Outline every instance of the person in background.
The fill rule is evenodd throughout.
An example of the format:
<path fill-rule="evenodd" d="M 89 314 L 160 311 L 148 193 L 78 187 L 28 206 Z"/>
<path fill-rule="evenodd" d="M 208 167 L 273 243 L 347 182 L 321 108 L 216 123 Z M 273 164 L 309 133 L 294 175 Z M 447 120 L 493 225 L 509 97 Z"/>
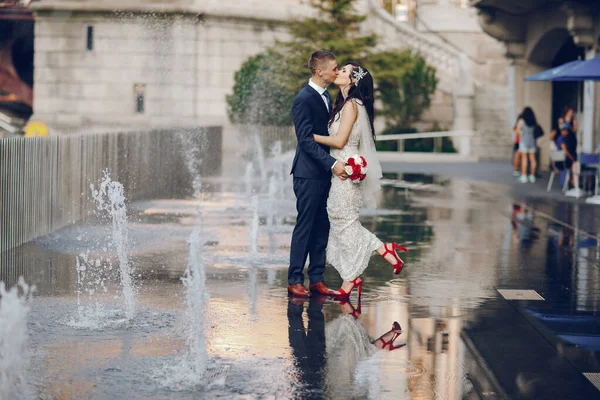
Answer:
<path fill-rule="evenodd" d="M 550 139 L 549 143 L 550 151 L 557 151 L 561 149 L 557 146 L 557 142 L 560 137 L 560 128 L 564 123 L 565 122 L 563 116 L 559 117 L 557 121 L 557 125 L 553 128 L 550 134 Z"/>
<path fill-rule="evenodd" d="M 561 134 L 557 141 L 557 147 L 564 152 L 566 157 L 565 162 L 565 169 L 571 170 L 570 179 L 570 185 L 573 186 L 574 180 L 573 181 L 574 172 L 573 174 L 574 168 L 573 168 L 577 161 L 577 138 L 574 132 L 571 131 L 571 125 L 565 121 L 560 127 L 560 132 Z"/>
<path fill-rule="evenodd" d="M 517 131 L 518 118 L 513 127 L 514 141 L 513 154 L 514 152 L 513 161 L 513 175 L 516 176 L 520 176 L 521 158 L 521 153 L 519 152 L 519 148 L 520 136 Z"/>
<path fill-rule="evenodd" d="M 519 147 L 519 151 L 521 154 L 521 174 L 519 181 L 523 183 L 531 182 L 532 183 L 536 181 L 535 174 L 537 165 L 536 154 L 536 141 L 534 136 L 534 132 L 537 122 L 533 110 L 529 107 L 525 107 L 518 120 L 517 124 L 516 131 L 520 138 Z M 527 176 L 528 166 L 530 163 L 529 176 Z"/>
<path fill-rule="evenodd" d="M 563 113 L 564 122 L 570 125 L 570 130 L 576 135 L 578 131 L 578 123 L 575 117 L 575 112 L 572 106 L 566 106 Z"/>

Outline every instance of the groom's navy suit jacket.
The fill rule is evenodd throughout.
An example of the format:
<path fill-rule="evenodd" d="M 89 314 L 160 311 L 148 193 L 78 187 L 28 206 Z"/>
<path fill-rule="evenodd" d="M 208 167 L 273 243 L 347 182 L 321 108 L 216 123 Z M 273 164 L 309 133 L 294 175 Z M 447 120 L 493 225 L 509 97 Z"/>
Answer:
<path fill-rule="evenodd" d="M 316 143 L 314 140 L 313 134 L 328 136 L 328 127 L 329 113 L 321 96 L 317 91 L 307 84 L 298 94 L 294 100 L 292 108 L 293 116 L 298 144 L 292 166 L 291 174 L 296 178 L 319 179 L 331 179 L 331 169 L 335 161 L 333 157 L 329 155 L 329 147 Z"/>
<path fill-rule="evenodd" d="M 311 284 L 322 282 L 325 269 L 327 243 L 330 227 L 326 207 L 331 181 L 332 174 L 331 169 L 336 160 L 329 153 L 329 148 L 315 143 L 313 134 L 328 135 L 328 125 L 329 113 L 323 99 L 315 89 L 308 85 L 298 93 L 294 101 L 292 109 L 298 144 L 292 167 L 294 193 L 296 197 L 297 219 L 292 238 L 290 254 L 290 264 L 288 272 L 288 283 L 292 285 L 304 282 L 303 270 L 307 259 L 310 254 L 310 262 L 308 268 L 308 274 Z"/>

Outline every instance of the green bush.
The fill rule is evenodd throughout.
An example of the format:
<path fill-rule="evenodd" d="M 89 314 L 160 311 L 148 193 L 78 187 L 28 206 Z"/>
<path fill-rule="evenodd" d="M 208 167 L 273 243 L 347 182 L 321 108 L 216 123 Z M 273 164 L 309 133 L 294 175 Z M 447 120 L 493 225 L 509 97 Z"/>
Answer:
<path fill-rule="evenodd" d="M 288 126 L 292 124 L 291 105 L 295 93 L 287 89 L 280 78 L 284 60 L 275 52 L 266 52 L 249 58 L 243 65 L 240 70 L 235 73 L 234 80 L 233 94 L 227 96 L 228 112 L 229 119 L 232 123 L 241 124 L 283 126 Z"/>

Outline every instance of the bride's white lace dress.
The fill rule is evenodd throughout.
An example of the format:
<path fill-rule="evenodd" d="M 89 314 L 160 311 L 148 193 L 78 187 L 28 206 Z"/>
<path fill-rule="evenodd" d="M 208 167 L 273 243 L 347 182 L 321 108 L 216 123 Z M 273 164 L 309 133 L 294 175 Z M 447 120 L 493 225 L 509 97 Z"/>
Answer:
<path fill-rule="evenodd" d="M 337 176 L 333 176 L 327 204 L 327 210 L 330 222 L 330 229 L 326 256 L 327 262 L 337 270 L 344 281 L 352 281 L 366 269 L 372 255 L 383 243 L 372 233 L 363 227 L 359 221 L 359 210 L 363 206 L 363 202 L 366 180 L 357 184 L 348 179 L 344 181 L 340 180 Z M 370 123 L 366 108 L 358 102 L 358 117 L 353 127 L 346 145 L 341 149 L 331 149 L 330 154 L 337 160 L 344 163 L 352 156 L 358 154 L 362 155 L 360 149 L 367 143 L 360 143 L 365 140 L 372 140 Z M 329 129 L 329 133 L 332 137 L 337 135 L 340 124 L 340 119 L 337 115 Z M 369 168 L 369 159 L 365 156 L 367 163 Z"/>
<path fill-rule="evenodd" d="M 379 369 L 379 350 L 371 341 L 365 329 L 358 320 L 349 315 L 342 315 L 325 325 L 325 338 L 327 354 L 326 376 L 327 390 L 326 394 L 328 398 L 345 399 L 355 398 L 368 399 L 374 398 L 379 399 L 380 376 Z"/>

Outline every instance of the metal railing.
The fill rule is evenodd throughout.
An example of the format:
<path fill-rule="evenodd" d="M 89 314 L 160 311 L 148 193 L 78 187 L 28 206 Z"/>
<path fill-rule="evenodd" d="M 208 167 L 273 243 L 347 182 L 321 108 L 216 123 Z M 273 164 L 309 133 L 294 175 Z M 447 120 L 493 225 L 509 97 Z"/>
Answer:
<path fill-rule="evenodd" d="M 442 141 L 444 137 L 453 138 L 461 138 L 461 140 L 454 144 L 461 155 L 470 155 L 470 140 L 474 135 L 474 131 L 464 130 L 459 130 L 455 131 L 428 132 L 416 133 L 396 134 L 380 135 L 376 136 L 376 141 L 380 142 L 387 141 L 398 141 L 398 152 L 404 152 L 404 141 L 409 140 L 433 138 L 434 145 L 433 146 L 433 152 L 438 153 L 442 151 Z"/>
<path fill-rule="evenodd" d="M 91 195 L 90 184 L 97 184 L 105 169 L 109 170 L 112 179 L 123 183 L 128 201 L 152 198 L 170 198 L 188 195 L 191 191 L 191 175 L 186 166 L 184 154 L 190 138 L 201 148 L 204 160 L 200 173 L 204 175 L 220 173 L 221 141 L 221 128 L 201 128 L 157 131 L 89 134 L 36 138 L 13 138 L 0 140 L 0 253 L 78 221 L 90 214 L 96 207 Z M 182 145 L 183 136 L 187 144 Z"/>

